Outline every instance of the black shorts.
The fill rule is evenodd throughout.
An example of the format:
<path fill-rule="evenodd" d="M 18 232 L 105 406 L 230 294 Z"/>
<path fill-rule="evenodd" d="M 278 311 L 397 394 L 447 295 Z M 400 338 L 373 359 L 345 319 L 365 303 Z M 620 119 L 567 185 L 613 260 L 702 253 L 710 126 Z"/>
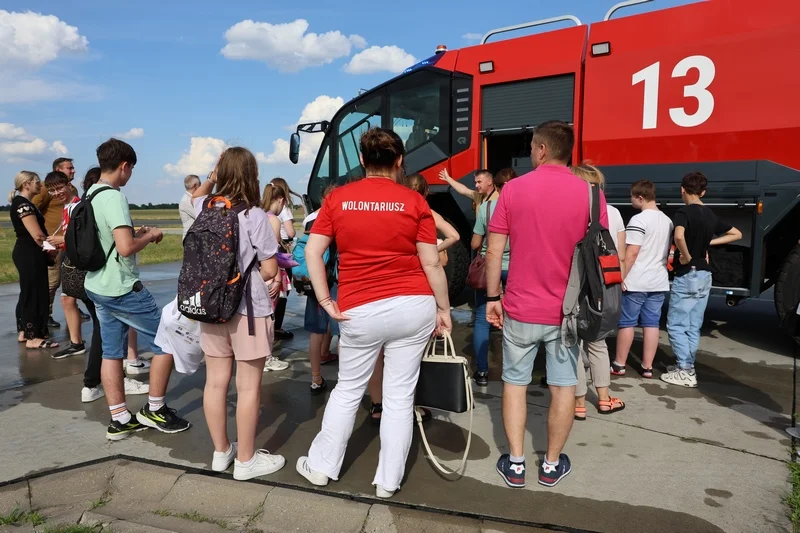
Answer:
<path fill-rule="evenodd" d="M 89 299 L 84 287 L 86 272 L 78 269 L 70 263 L 68 257 L 64 254 L 61 266 L 61 282 L 62 294 L 68 296 L 84 301 Z"/>

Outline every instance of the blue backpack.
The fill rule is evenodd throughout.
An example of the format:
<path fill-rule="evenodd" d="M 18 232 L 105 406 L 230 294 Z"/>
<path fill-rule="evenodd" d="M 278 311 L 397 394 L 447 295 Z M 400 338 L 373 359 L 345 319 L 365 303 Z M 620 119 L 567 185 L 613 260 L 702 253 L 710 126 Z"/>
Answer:
<path fill-rule="evenodd" d="M 309 296 L 313 296 L 314 294 L 305 258 L 305 250 L 309 237 L 311 228 L 313 224 L 313 220 L 307 224 L 303 235 L 298 239 L 292 253 L 292 257 L 299 265 L 292 268 L 292 274 L 295 288 L 299 294 L 303 294 Z M 328 286 L 332 287 L 335 283 L 337 279 L 337 268 L 338 256 L 334 242 L 330 247 L 326 249 L 323 255 L 323 260 L 325 263 L 328 276 Z"/>

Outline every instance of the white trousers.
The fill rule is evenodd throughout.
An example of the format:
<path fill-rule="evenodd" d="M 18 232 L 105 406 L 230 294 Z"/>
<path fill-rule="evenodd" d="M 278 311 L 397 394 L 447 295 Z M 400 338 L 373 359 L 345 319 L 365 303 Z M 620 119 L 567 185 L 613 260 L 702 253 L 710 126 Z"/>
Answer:
<path fill-rule="evenodd" d="M 343 313 L 351 319 L 340 323 L 339 380 L 331 394 L 324 413 L 321 430 L 312 443 L 308 456 L 308 466 L 334 480 L 338 479 L 348 442 L 354 427 L 356 414 L 381 349 L 384 348 L 383 403 L 380 431 L 381 446 L 377 471 L 372 483 L 390 491 L 399 489 L 412 439 L 414 398 L 423 352 L 435 327 L 436 305 L 433 296 L 405 296 L 385 299 L 351 309 Z"/>

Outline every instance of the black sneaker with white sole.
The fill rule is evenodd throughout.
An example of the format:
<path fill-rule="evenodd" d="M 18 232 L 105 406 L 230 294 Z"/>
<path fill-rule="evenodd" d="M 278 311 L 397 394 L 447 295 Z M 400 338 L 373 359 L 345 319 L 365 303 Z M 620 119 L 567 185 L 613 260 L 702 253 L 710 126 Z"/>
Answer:
<path fill-rule="evenodd" d="M 84 343 L 77 344 L 71 343 L 69 346 L 57 352 L 51 356 L 54 359 L 63 359 L 72 356 L 83 355 L 86 351 Z"/>
<path fill-rule="evenodd" d="M 106 439 L 116 441 L 124 439 L 137 432 L 142 431 L 147 429 L 147 427 L 139 423 L 136 418 L 132 416 L 128 423 L 122 423 L 112 419 L 107 429 Z"/>
<path fill-rule="evenodd" d="M 176 410 L 169 408 L 165 405 L 156 411 L 151 411 L 147 402 L 137 414 L 136 418 L 142 425 L 156 429 L 162 432 L 171 434 L 181 432 L 189 429 L 192 425 L 186 420 L 181 418 L 176 414 Z"/>
<path fill-rule="evenodd" d="M 484 387 L 488 386 L 488 375 L 489 375 L 488 371 L 476 371 L 473 376 L 477 386 Z"/>

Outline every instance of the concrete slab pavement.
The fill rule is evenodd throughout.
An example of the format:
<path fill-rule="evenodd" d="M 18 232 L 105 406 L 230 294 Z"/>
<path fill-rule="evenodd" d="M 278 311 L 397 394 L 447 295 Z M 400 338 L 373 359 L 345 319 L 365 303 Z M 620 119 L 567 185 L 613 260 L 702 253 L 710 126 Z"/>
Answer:
<path fill-rule="evenodd" d="M 633 372 L 612 381 L 612 390 L 628 403 L 624 411 L 607 417 L 590 408 L 587 422 L 576 422 L 566 450 L 573 462 L 573 473 L 553 490 L 535 485 L 535 465 L 544 447 L 545 421 L 550 392 L 534 383 L 530 388 L 527 445 L 529 484 L 525 490 L 508 490 L 494 470 L 496 457 L 507 449 L 502 427 L 499 335 L 492 335 L 491 386 L 476 392 L 475 426 L 470 460 L 464 478 L 446 481 L 431 468 L 415 435 L 403 488 L 392 500 L 415 506 L 544 525 L 599 531 L 789 531 L 781 496 L 788 489 L 786 464 L 789 441 L 782 429 L 788 425 L 791 402 L 791 342 L 781 337 L 766 302 L 749 302 L 747 307 L 728 309 L 715 302 L 710 308 L 698 368 L 700 385 L 696 391 L 671 387 L 657 380 L 644 380 Z M 112 445 L 103 438 L 108 416 L 104 401 L 81 405 L 79 398 L 81 376 L 70 370 L 70 361 L 43 361 L 17 371 L 44 382 L 0 392 L 0 481 L 56 467 L 121 454 L 203 469 L 209 468 L 212 448 L 202 413 L 203 366 L 195 376 L 173 375 L 168 402 L 195 425 L 189 432 L 171 436 L 148 431 Z M 292 296 L 286 326 L 297 333 L 294 340 L 281 346 L 279 354 L 292 364 L 289 371 L 265 374 L 257 445 L 286 456 L 288 466 L 268 479 L 283 486 L 311 487 L 292 470 L 296 457 L 305 454 L 319 426 L 326 398 L 309 396 L 310 370 L 306 355 L 307 337 L 301 330 L 302 301 Z M 372 497 L 371 482 L 379 450 L 378 431 L 360 410 L 340 481 L 329 485 L 326 490 L 347 496 Z M 453 464 L 463 450 L 467 416 L 441 413 L 426 428 L 436 456 Z M 456 344 L 471 356 L 471 330 L 463 324 L 469 313 L 457 313 Z M 147 283 L 162 305 L 174 295 L 174 280 Z M 171 480 L 154 474 L 154 490 L 160 494 Z M 336 365 L 323 367 L 323 375 L 335 386 Z M 662 365 L 671 355 L 664 338 L 658 361 Z M 146 483 L 147 475 L 137 474 L 125 486 Z M 131 408 L 138 408 L 147 397 L 130 397 Z M 630 362 L 634 366 L 641 347 L 637 341 Z M 398 518 L 392 525 L 400 532 L 404 518 Z M 236 427 L 231 407 L 231 436 Z"/>

